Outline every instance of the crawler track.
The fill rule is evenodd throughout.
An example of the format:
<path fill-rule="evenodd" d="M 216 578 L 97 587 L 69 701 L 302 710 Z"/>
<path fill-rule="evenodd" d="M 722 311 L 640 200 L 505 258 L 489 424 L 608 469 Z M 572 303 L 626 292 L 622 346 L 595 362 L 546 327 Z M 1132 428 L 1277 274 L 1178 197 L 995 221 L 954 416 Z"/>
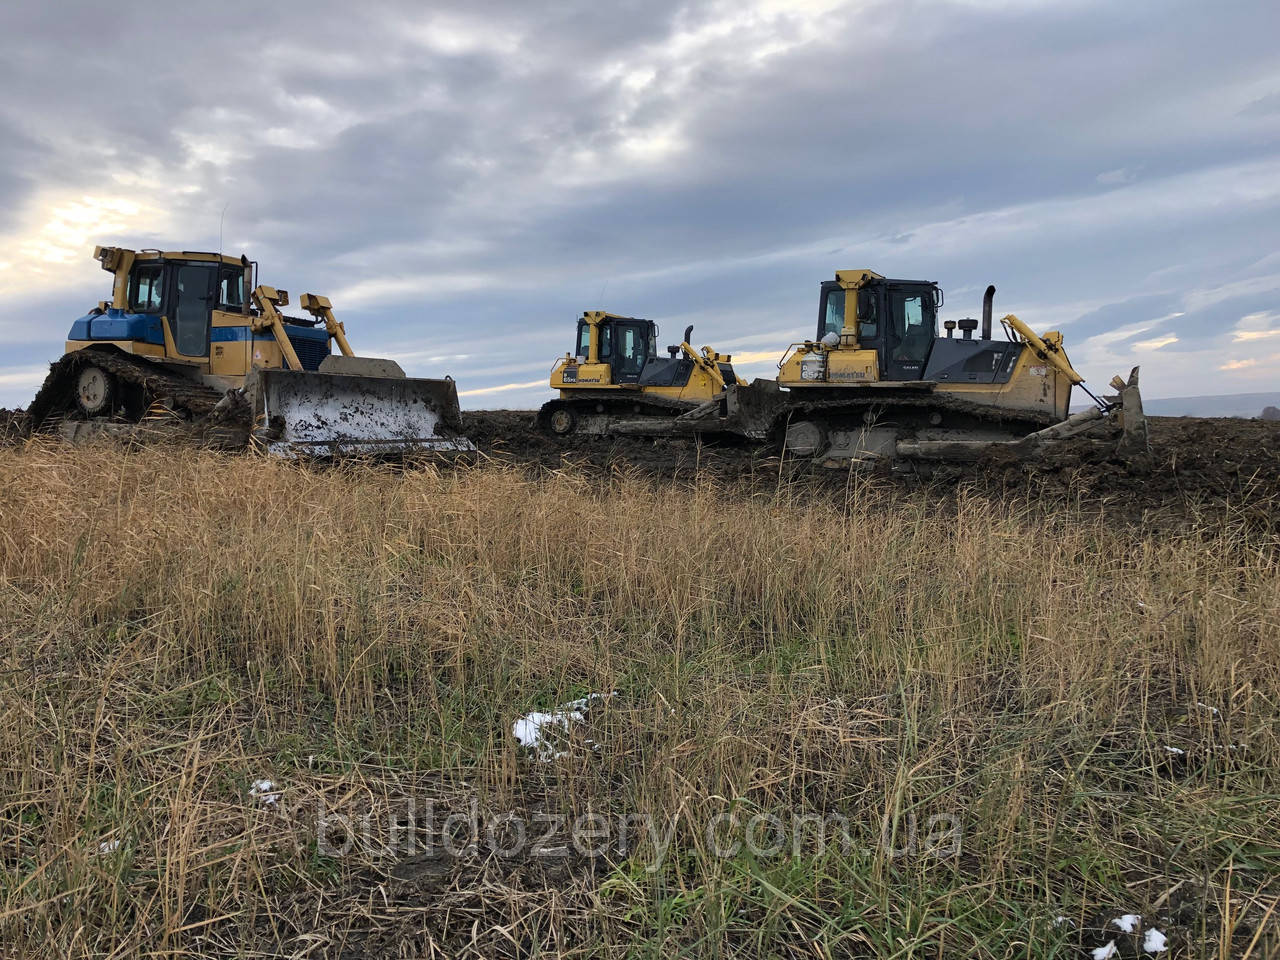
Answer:
<path fill-rule="evenodd" d="M 217 390 L 169 371 L 156 364 L 115 349 L 91 349 L 72 352 L 51 364 L 50 371 L 27 412 L 28 427 L 36 432 L 64 419 L 83 419 L 76 407 L 75 393 L 76 375 L 87 366 L 98 366 L 111 375 L 125 390 L 123 421 L 138 422 L 156 402 L 163 402 L 182 418 L 193 420 L 209 415 L 223 394 Z"/>
<path fill-rule="evenodd" d="M 617 392 L 584 392 L 572 398 L 549 401 L 536 413 L 535 422 L 537 428 L 545 433 L 551 433 L 550 420 L 552 412 L 557 409 L 569 411 L 576 422 L 571 437 L 606 436 L 612 433 L 612 426 L 620 421 L 652 420 L 656 424 L 669 424 L 671 419 L 694 408 L 697 404 L 653 395 L 620 396 Z"/>

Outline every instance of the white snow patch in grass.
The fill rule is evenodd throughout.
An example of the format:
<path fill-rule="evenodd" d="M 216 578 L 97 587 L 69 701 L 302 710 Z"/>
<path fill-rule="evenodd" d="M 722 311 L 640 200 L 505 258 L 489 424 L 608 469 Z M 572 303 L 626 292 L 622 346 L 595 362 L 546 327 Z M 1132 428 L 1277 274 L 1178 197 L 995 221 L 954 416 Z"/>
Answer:
<path fill-rule="evenodd" d="M 1154 927 L 1146 930 L 1143 943 L 1143 951 L 1147 953 L 1153 954 L 1165 951 L 1167 948 L 1167 940 L 1165 935 L 1160 931 Z"/>
<path fill-rule="evenodd" d="M 1053 922 L 1053 927 L 1060 927 L 1064 925 L 1075 926 L 1075 922 L 1071 918 L 1064 916 L 1057 916 Z"/>
<path fill-rule="evenodd" d="M 1166 752 L 1172 755 L 1179 755 L 1177 756 L 1185 755 L 1185 750 L 1177 747 L 1166 745 L 1164 748 Z"/>
<path fill-rule="evenodd" d="M 1220 716 L 1220 710 L 1217 708 L 1201 702 L 1197 702 L 1197 707 L 1210 712 L 1215 717 Z"/>
<path fill-rule="evenodd" d="M 1125 933 L 1135 933 L 1139 926 L 1141 921 L 1141 916 L 1134 914 L 1126 914 L 1111 921 L 1119 930 Z"/>
<path fill-rule="evenodd" d="M 249 795 L 253 798 L 257 799 L 266 806 L 276 806 L 281 796 L 281 789 L 269 779 L 257 779 L 250 785 Z"/>
<path fill-rule="evenodd" d="M 568 752 L 560 747 L 572 726 L 583 722 L 592 707 L 613 695 L 595 693 L 583 698 L 562 704 L 553 712 L 534 711 L 516 720 L 512 727 L 512 735 L 523 747 L 534 750 L 538 761 L 546 762 L 557 759 Z"/>
<path fill-rule="evenodd" d="M 543 712 L 534 711 L 515 721 L 512 732 L 514 737 L 524 747 L 535 750 L 539 760 L 546 761 L 553 760 L 564 755 L 567 751 L 557 750 L 551 741 L 546 728 L 555 727 L 567 733 L 571 721 L 577 722 L 582 719 L 581 713 Z"/>
<path fill-rule="evenodd" d="M 1119 952 L 1115 945 L 1115 941 L 1111 940 L 1105 945 L 1094 949 L 1090 952 L 1094 960 L 1111 960 L 1119 954 Z"/>
<path fill-rule="evenodd" d="M 119 839 L 102 840 L 98 845 L 97 852 L 100 855 L 105 855 L 113 853 L 120 849 L 121 843 Z"/>

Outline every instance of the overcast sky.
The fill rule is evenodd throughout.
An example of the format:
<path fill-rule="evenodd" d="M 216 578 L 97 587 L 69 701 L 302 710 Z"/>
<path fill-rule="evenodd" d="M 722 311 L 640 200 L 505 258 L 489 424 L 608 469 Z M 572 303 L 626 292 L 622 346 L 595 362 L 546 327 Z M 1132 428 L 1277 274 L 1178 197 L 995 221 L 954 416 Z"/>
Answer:
<path fill-rule="evenodd" d="M 1280 390 L 1280 2 L 1198 1 L 730 2 L 340 3 L 107 4 L 13 0 L 0 15 L 0 278 L 0 407 L 26 404 L 74 320 L 110 292 L 110 280 L 90 258 L 94 244 L 222 250 L 258 259 L 264 283 L 331 296 L 359 354 L 399 357 L 412 375 L 454 375 L 469 407 L 528 406 L 541 402 L 551 361 L 570 347 L 576 315 L 597 308 L 658 320 L 666 344 L 693 322 L 696 342 L 735 352 L 746 376 L 768 376 L 786 344 L 813 334 L 818 284 L 839 269 L 868 267 L 886 275 L 940 281 L 948 295 L 943 317 L 978 315 L 984 285 L 997 284 L 997 314 L 1014 311 L 1037 330 L 1062 329 L 1073 361 L 1096 386 L 1138 362 L 1148 397 Z"/>

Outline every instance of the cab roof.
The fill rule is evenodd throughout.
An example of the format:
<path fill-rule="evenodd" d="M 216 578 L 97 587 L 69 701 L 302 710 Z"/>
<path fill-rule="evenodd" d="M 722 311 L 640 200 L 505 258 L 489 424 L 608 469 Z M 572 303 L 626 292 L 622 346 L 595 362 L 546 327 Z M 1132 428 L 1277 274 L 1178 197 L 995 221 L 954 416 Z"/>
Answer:
<path fill-rule="evenodd" d="M 119 262 L 121 255 L 132 255 L 134 261 L 159 261 L 171 260 L 211 262 L 235 266 L 244 266 L 250 262 L 247 257 L 201 251 L 162 251 L 155 249 L 146 249 L 135 251 L 125 248 L 106 246 L 96 246 L 94 252 L 94 259 L 102 263 L 105 269 L 113 269 L 108 262 Z"/>

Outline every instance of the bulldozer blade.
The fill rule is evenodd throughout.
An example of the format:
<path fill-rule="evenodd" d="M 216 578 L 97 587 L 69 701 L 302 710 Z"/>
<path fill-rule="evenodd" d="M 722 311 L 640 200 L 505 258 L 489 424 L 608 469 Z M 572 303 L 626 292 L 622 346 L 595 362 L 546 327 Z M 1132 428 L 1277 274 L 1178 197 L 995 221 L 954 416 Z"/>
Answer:
<path fill-rule="evenodd" d="M 1120 392 L 1121 411 L 1120 415 L 1123 431 L 1121 446 L 1121 453 L 1131 457 L 1136 457 L 1146 453 L 1149 448 L 1149 432 L 1139 387 L 1139 367 L 1134 367 Z"/>
<path fill-rule="evenodd" d="M 752 439 L 766 439 L 782 407 L 782 396 L 776 381 L 756 378 L 749 386 L 730 385 L 725 394 L 728 417 L 733 432 Z"/>
<path fill-rule="evenodd" d="M 288 370 L 258 370 L 255 407 L 265 425 L 268 451 L 289 456 L 334 456 L 358 454 L 398 454 L 422 451 L 455 454 L 475 451 L 475 445 L 461 433 L 461 416 L 454 380 L 367 376 Z"/>

